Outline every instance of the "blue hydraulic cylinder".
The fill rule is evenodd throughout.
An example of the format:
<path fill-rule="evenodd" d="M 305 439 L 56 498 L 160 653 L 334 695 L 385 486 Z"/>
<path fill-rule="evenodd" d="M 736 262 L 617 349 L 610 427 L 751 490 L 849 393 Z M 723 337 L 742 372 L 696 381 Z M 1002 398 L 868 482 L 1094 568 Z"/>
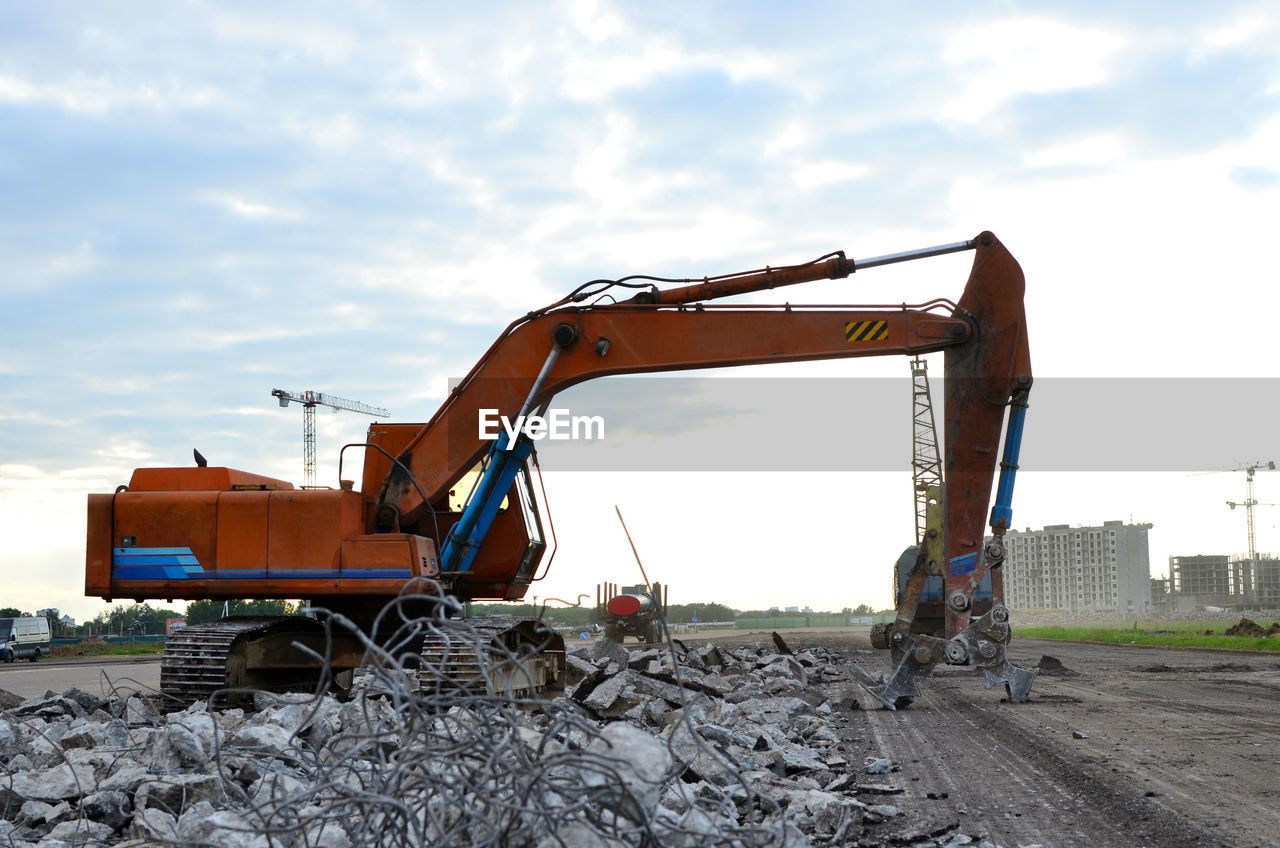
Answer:
<path fill-rule="evenodd" d="M 514 481 L 533 449 L 533 443 L 526 438 L 517 438 L 515 445 L 508 450 L 509 436 L 504 432 L 499 434 L 486 458 L 481 476 L 459 519 L 452 528 L 442 546 L 440 559 L 442 572 L 468 571 L 476 554 Z"/>
<path fill-rule="evenodd" d="M 1027 405 L 1024 394 L 1014 398 L 1010 411 L 995 502 L 991 513 L 990 524 L 994 532 L 1001 533 L 1012 525 L 1012 511 L 1011 507 Z"/>

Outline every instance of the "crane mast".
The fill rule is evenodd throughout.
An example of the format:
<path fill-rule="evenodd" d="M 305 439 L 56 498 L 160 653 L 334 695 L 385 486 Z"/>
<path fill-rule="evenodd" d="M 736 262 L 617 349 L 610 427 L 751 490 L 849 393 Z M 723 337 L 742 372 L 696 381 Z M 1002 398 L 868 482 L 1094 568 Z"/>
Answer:
<path fill-rule="evenodd" d="M 1270 461 L 1260 462 L 1234 467 L 1230 471 L 1246 471 L 1246 499 L 1242 502 L 1226 501 L 1227 505 L 1233 510 L 1238 506 L 1244 507 L 1246 514 L 1248 541 L 1248 562 L 1247 582 L 1249 586 L 1255 586 L 1257 563 L 1257 551 L 1255 525 L 1254 507 L 1260 505 L 1254 496 L 1254 478 L 1256 470 L 1275 470 L 1275 461 Z"/>
<path fill-rule="evenodd" d="M 303 406 L 304 418 L 303 434 L 304 454 L 304 488 L 315 487 L 316 449 L 315 418 L 315 406 L 320 405 L 332 408 L 335 412 L 339 410 L 346 410 L 377 417 L 389 417 L 389 410 L 315 391 L 291 392 L 279 389 L 273 389 L 271 395 L 277 398 L 281 407 L 288 407 L 290 402 L 297 402 Z"/>
<path fill-rule="evenodd" d="M 916 543 L 921 544 L 926 528 L 926 513 L 929 487 L 941 486 L 942 474 L 935 420 L 928 378 L 927 362 L 917 355 L 911 362 L 913 393 L 913 455 L 912 464 L 915 499 Z"/>

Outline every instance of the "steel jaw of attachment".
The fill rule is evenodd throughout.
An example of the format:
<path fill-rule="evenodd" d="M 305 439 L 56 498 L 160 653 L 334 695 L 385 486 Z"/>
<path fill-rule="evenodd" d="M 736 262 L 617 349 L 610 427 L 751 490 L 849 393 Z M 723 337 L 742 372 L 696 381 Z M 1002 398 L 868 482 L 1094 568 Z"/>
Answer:
<path fill-rule="evenodd" d="M 1011 703 L 1026 703 L 1038 669 L 1029 671 L 1013 665 L 1007 658 L 1005 649 L 1010 639 L 1009 614 L 1006 607 L 997 604 L 987 614 L 974 621 L 951 641 L 961 643 L 966 650 L 968 663 L 984 671 L 987 690 L 999 683 L 1004 683 Z"/>
<path fill-rule="evenodd" d="M 907 636 L 903 634 L 894 634 L 895 641 L 893 650 L 894 666 L 886 679 L 883 675 L 874 677 L 850 662 L 850 669 L 855 680 L 887 709 L 894 710 L 907 707 L 920 695 L 918 683 L 932 676 L 934 666 L 945 657 L 946 641 L 925 635 Z"/>
<path fill-rule="evenodd" d="M 893 655 L 894 665 L 887 678 L 882 675 L 874 677 L 851 662 L 848 667 L 855 680 L 887 709 L 895 710 L 907 707 L 920 696 L 919 683 L 928 679 L 939 661 L 951 665 L 969 665 L 982 670 L 985 678 L 985 688 L 989 689 L 999 683 L 1004 683 L 1011 703 L 1025 703 L 1039 669 L 1030 671 L 1016 666 L 1007 660 L 1005 649 L 1010 639 L 1007 607 L 995 606 L 985 615 L 973 621 L 955 637 L 946 640 L 926 635 L 894 634 Z"/>

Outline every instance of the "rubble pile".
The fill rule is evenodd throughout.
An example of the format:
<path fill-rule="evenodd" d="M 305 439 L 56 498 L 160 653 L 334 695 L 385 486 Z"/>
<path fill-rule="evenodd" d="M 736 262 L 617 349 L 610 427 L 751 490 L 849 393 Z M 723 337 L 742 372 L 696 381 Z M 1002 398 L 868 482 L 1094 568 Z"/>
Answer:
<path fill-rule="evenodd" d="M 755 648 L 635 649 L 600 640 L 568 655 L 575 682 L 562 698 L 525 702 L 489 695 L 415 693 L 388 671 L 364 672 L 350 698 L 258 694 L 248 706 L 211 710 L 204 701 L 166 714 L 158 698 L 101 698 L 74 690 L 37 697 L 0 714 L 0 844 L 53 846 L 138 844 L 342 848 L 349 846 L 794 846 L 853 844 L 904 813 L 890 801 L 901 789 L 889 784 L 890 760 L 848 763 L 820 684 L 841 679 L 840 658 L 819 648 L 788 655 Z M 969 837 L 938 831 L 928 845 L 967 845 Z"/>
<path fill-rule="evenodd" d="M 1224 631 L 1225 636 L 1240 636 L 1254 638 L 1265 638 L 1280 633 L 1280 622 L 1273 622 L 1268 628 L 1264 628 L 1256 622 L 1246 617 L 1242 617 L 1238 623 Z"/>

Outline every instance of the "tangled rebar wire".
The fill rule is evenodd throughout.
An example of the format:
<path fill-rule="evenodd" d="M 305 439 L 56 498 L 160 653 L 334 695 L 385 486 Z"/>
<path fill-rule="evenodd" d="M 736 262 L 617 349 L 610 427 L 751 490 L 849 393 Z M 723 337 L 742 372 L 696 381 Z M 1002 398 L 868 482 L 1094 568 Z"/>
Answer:
<path fill-rule="evenodd" d="M 431 846 L 717 846 L 749 848 L 805 841 L 784 814 L 783 804 L 754 787 L 752 776 L 719 745 L 704 721 L 712 700 L 675 667 L 666 677 L 665 727 L 658 732 L 616 716 L 598 716 L 572 699 L 535 693 L 537 681 L 522 678 L 538 645 L 504 643 L 479 621 L 449 618 L 452 603 L 442 596 L 424 615 L 420 596 L 403 596 L 383 610 L 378 632 L 393 634 L 378 645 L 363 635 L 367 663 L 350 695 L 255 695 L 255 709 L 210 710 L 204 701 L 164 716 L 148 714 L 139 698 L 104 702 L 116 715 L 96 724 L 90 714 L 48 721 L 19 733 L 47 738 L 50 754 L 37 767 L 48 773 L 57 761 L 83 784 L 64 794 L 79 811 L 59 826 L 85 844 L 113 844 L 129 838 L 171 846 L 252 845 L 304 848 Z M 424 660 L 419 647 L 424 640 L 446 644 L 459 656 L 477 661 L 478 674 L 466 680 Z M 90 751 L 65 750 L 56 743 L 77 726 L 100 742 Z M 42 832 L 30 822 L 43 808 L 23 807 L 27 829 L 0 830 L 0 842 Z M 330 614 L 332 631 L 360 634 L 354 623 Z M 11 758 L 4 757 L 11 791 L 18 778 Z M 690 761 L 697 758 L 702 775 L 714 771 L 713 781 L 690 773 Z M 12 791 L 0 803 L 21 804 L 22 793 Z M 98 808 L 119 808 L 115 815 L 92 815 Z M 681 653 L 668 641 L 673 664 Z M 66 830 L 68 820 L 80 822 L 79 830 Z M 5 809 L 10 822 L 23 814 Z"/>

